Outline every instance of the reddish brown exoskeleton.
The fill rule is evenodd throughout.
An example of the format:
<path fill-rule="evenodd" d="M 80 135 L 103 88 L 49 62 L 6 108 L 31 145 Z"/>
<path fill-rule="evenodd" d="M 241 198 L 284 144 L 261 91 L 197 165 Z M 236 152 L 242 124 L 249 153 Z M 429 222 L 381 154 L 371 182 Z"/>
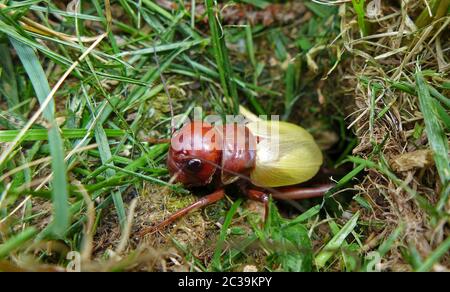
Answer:
<path fill-rule="evenodd" d="M 152 229 L 144 230 L 141 234 L 159 230 L 191 211 L 218 201 L 225 196 L 225 187 L 233 184 L 238 186 L 239 190 L 251 199 L 264 203 L 267 209 L 269 194 L 277 199 L 294 200 L 319 197 L 333 187 L 333 183 L 323 183 L 315 186 L 303 187 L 295 186 L 309 180 L 317 174 L 323 161 L 321 151 L 311 135 L 301 127 L 287 122 L 261 120 L 242 107 L 240 112 L 251 121 L 245 124 L 234 123 L 216 126 L 200 121 L 191 122 L 186 124 L 172 136 L 167 162 L 168 169 L 174 180 L 189 188 L 215 185 L 215 191 L 187 207 L 178 211 Z"/>

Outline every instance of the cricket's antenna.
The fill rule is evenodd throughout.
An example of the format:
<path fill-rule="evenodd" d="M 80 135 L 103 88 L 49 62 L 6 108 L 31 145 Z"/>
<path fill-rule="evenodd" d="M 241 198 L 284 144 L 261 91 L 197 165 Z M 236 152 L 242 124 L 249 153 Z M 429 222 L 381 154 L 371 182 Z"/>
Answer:
<path fill-rule="evenodd" d="M 168 98 L 169 106 L 171 117 L 171 134 L 172 136 L 175 131 L 174 118 L 174 113 L 172 99 L 170 95 L 169 91 L 167 87 L 166 80 L 161 69 L 158 57 L 156 53 L 155 43 L 154 41 L 152 45 L 153 47 L 154 59 L 157 65 L 159 73 L 163 86 L 165 92 Z"/>

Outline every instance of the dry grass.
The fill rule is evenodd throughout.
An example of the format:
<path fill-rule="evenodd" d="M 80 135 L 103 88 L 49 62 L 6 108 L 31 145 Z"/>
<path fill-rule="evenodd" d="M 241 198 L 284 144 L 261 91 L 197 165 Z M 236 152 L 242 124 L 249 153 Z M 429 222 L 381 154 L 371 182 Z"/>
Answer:
<path fill-rule="evenodd" d="M 353 149 L 353 154 L 376 162 L 385 161 L 385 167 L 395 170 L 395 175 L 416 193 L 424 197 L 435 207 L 446 186 L 441 184 L 431 155 L 427 136 L 423 128 L 423 118 L 416 93 L 409 93 L 394 87 L 398 83 L 415 84 L 414 77 L 417 66 L 428 73 L 428 82 L 437 88 L 448 82 L 450 38 L 449 17 L 438 18 L 420 28 L 413 22 L 424 9 L 424 1 L 398 1 L 402 4 L 392 5 L 382 1 L 371 1 L 383 3 L 373 11 L 374 16 L 368 20 L 371 30 L 367 37 L 361 37 L 355 17 L 346 11 L 342 23 L 344 45 L 353 57 L 349 62 L 344 78 L 348 93 L 354 97 L 354 110 L 349 119 L 360 143 Z M 369 169 L 362 183 L 356 186 L 359 191 L 370 203 L 373 209 L 365 211 L 364 216 L 369 220 L 379 220 L 386 225 L 381 231 L 377 230 L 377 240 L 392 233 L 399 225 L 404 225 L 403 235 L 397 240 L 388 257 L 383 260 L 383 268 L 393 270 L 410 270 L 411 266 L 406 264 L 402 249 L 416 248 L 422 258 L 425 258 L 449 236 L 448 217 L 442 217 L 436 222 L 408 192 L 380 170 Z M 450 267 L 448 254 L 443 259 L 441 264 Z M 448 201 L 444 212 L 448 215 L 450 211 Z M 448 94 L 448 86 L 444 92 Z"/>

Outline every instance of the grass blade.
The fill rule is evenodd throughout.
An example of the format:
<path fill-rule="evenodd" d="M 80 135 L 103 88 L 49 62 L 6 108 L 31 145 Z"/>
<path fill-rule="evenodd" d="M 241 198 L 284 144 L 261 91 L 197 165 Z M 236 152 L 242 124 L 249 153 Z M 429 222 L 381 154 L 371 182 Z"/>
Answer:
<path fill-rule="evenodd" d="M 205 0 L 207 11 L 209 24 L 211 32 L 211 38 L 214 55 L 217 64 L 218 70 L 223 92 L 228 101 L 227 104 L 230 108 L 231 112 L 237 114 L 238 110 L 239 103 L 237 89 L 236 84 L 233 80 L 233 72 L 229 58 L 227 49 L 225 43 L 225 37 L 222 30 L 221 37 L 219 31 L 220 23 L 218 23 L 218 18 L 215 9 L 219 9 L 213 4 L 214 0 Z"/>
<path fill-rule="evenodd" d="M 53 178 L 52 182 L 53 186 L 52 196 L 53 208 L 53 221 L 52 223 L 54 235 L 61 237 L 69 225 L 69 219 L 68 188 L 66 173 L 66 165 L 64 159 L 64 149 L 58 125 L 56 124 L 54 112 L 54 102 L 50 102 L 43 112 L 43 116 L 47 119 L 51 126 L 48 132 L 50 151 L 52 158 L 51 166 L 53 174 Z M 50 93 L 50 88 L 45 74 L 37 56 L 32 48 L 11 38 L 11 41 L 25 69 L 32 84 L 39 101 L 42 104 Z"/>
<path fill-rule="evenodd" d="M 324 267 L 327 262 L 337 250 L 344 242 L 346 237 L 351 233 L 356 226 L 359 215 L 359 211 L 352 216 L 352 217 L 343 227 L 326 245 L 319 254 L 315 257 L 316 267 L 320 268 Z"/>
<path fill-rule="evenodd" d="M 430 84 L 428 87 L 431 94 L 434 97 L 442 103 L 448 108 L 450 108 L 450 99 L 446 97 L 433 87 Z"/>
<path fill-rule="evenodd" d="M 386 240 L 384 240 L 382 244 L 381 243 L 378 249 L 378 253 L 379 253 L 381 257 L 384 257 L 389 251 L 394 244 L 396 240 L 400 237 L 403 232 L 404 232 L 405 226 L 404 224 L 400 224 L 389 236 Z"/>
<path fill-rule="evenodd" d="M 152 47 L 130 51 L 123 52 L 116 55 L 118 57 L 129 56 L 142 55 L 158 53 L 163 52 L 180 49 L 180 48 L 187 49 L 199 45 L 205 45 L 209 43 L 209 39 L 204 39 L 200 40 L 196 40 L 190 41 L 186 40 L 179 42 L 168 44 L 163 44 L 153 47 Z"/>
<path fill-rule="evenodd" d="M 434 106 L 436 111 L 445 127 L 447 131 L 450 131 L 450 116 L 440 103 L 436 100 L 434 100 Z"/>
<path fill-rule="evenodd" d="M 434 159 L 441 181 L 444 186 L 448 184 L 450 180 L 450 159 L 448 155 L 448 142 L 444 131 L 438 119 L 438 113 L 437 113 L 427 85 L 420 68 L 417 68 L 415 76 L 418 93 L 420 109 L 423 115 L 425 124 L 425 128 L 430 146 L 434 154 Z"/>
<path fill-rule="evenodd" d="M 437 262 L 440 258 L 448 252 L 450 248 L 450 238 L 449 236 L 446 240 L 439 245 L 417 269 L 418 272 L 424 272 L 428 271 L 432 268 L 433 264 Z"/>
<path fill-rule="evenodd" d="M 433 21 L 438 19 L 448 14 L 448 10 L 450 5 L 450 1 L 448 0 L 431 0 L 429 4 L 428 4 L 431 8 L 431 17 L 427 7 L 425 8 L 416 20 L 415 23 L 418 28 L 422 28 L 429 24 Z"/>
<path fill-rule="evenodd" d="M 361 34 L 363 37 L 368 35 L 369 33 L 369 26 L 368 22 L 365 21 L 365 7 L 364 9 L 365 4 L 365 0 L 352 0 L 352 3 L 354 8 L 357 15 L 357 19 Z"/>
<path fill-rule="evenodd" d="M 138 173 L 124 169 L 121 168 L 113 165 L 107 164 L 106 163 L 106 167 L 116 170 L 116 171 L 125 173 L 142 179 L 148 181 L 161 185 L 166 186 L 175 191 L 180 193 L 189 194 L 190 192 L 186 190 L 183 189 L 177 185 L 171 184 L 157 178 L 156 178 Z"/>
<path fill-rule="evenodd" d="M 2 259 L 6 257 L 13 251 L 18 248 L 37 234 L 37 230 L 33 227 L 29 227 L 20 233 L 21 234 L 16 235 L 0 245 L 0 259 Z"/>
<path fill-rule="evenodd" d="M 227 234 L 228 227 L 229 227 L 232 221 L 232 219 L 234 215 L 237 211 L 239 207 L 242 202 L 241 198 L 234 202 L 227 214 L 225 220 L 223 224 L 220 232 L 218 241 L 217 241 L 212 261 L 211 260 L 211 265 L 213 269 L 219 271 L 222 269 L 222 265 L 220 261 L 223 245 L 225 241 Z"/>
<path fill-rule="evenodd" d="M 8 107 L 9 109 L 14 107 L 19 104 L 19 98 L 15 73 L 11 58 L 10 52 L 6 44 L 0 44 L 0 65 L 2 69 L 0 71 L 0 94 L 4 95 L 7 101 Z"/>
<path fill-rule="evenodd" d="M 286 90 L 285 95 L 285 111 L 283 117 L 284 121 L 288 119 L 291 113 L 293 107 L 296 100 L 295 95 L 295 65 L 293 62 L 289 62 L 286 72 L 285 77 L 285 86 Z"/>
<path fill-rule="evenodd" d="M 0 20 L 0 32 L 1 32 L 7 35 L 12 39 L 13 39 L 31 47 L 37 49 L 49 57 L 58 62 L 66 65 L 70 65 L 72 63 L 68 59 L 60 55 L 55 53 L 51 50 L 40 44 L 36 42 L 35 42 L 28 38 L 23 36 L 13 28 L 4 22 Z"/>
<path fill-rule="evenodd" d="M 321 206 L 319 205 L 317 205 L 313 207 L 304 212 L 296 218 L 292 220 L 284 226 L 282 227 L 287 227 L 289 226 L 298 224 L 304 222 L 308 219 L 316 215 L 320 212 L 321 208 Z"/>
<path fill-rule="evenodd" d="M 102 163 L 105 164 L 111 161 L 112 157 L 111 149 L 110 149 L 107 137 L 105 131 L 99 123 L 95 128 L 95 137 L 97 142 L 99 146 L 99 150 Z M 124 205 L 121 194 L 118 190 L 112 191 L 112 196 L 122 230 L 124 230 L 126 222 L 126 213 Z M 117 174 L 114 169 L 106 169 L 106 175 L 108 178 L 113 177 Z"/>
<path fill-rule="evenodd" d="M 42 102 L 49 93 L 50 89 L 45 73 L 40 64 L 39 60 L 37 56 L 32 48 L 26 45 L 19 42 L 12 38 L 10 40 L 14 47 L 30 79 L 39 102 Z M 48 105 L 44 111 L 43 116 L 49 121 L 54 118 L 54 104 L 53 99 Z"/>
<path fill-rule="evenodd" d="M 48 131 L 45 129 L 30 129 L 25 134 L 22 141 L 40 141 L 49 139 L 48 135 Z M 85 129 L 61 129 L 61 134 L 63 138 L 68 139 L 77 139 L 85 137 L 89 132 Z M 19 132 L 18 130 L 0 130 L 0 142 L 9 142 L 13 141 L 16 136 Z M 125 131 L 118 129 L 105 129 L 105 133 L 107 137 L 121 137 L 125 135 Z M 93 133 L 89 133 L 89 137 L 93 136 Z"/>

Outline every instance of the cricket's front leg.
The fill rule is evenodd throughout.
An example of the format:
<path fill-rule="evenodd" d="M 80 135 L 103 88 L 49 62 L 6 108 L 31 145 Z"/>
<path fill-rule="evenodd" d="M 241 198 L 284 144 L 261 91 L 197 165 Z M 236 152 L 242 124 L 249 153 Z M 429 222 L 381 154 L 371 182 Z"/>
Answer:
<path fill-rule="evenodd" d="M 165 220 L 157 224 L 156 226 L 144 229 L 139 234 L 139 236 L 143 236 L 149 233 L 154 233 L 162 229 L 192 211 L 206 206 L 210 204 L 214 203 L 220 200 L 225 197 L 225 192 L 222 188 L 212 193 L 199 199 L 199 200 L 192 204 L 178 211 Z"/>

